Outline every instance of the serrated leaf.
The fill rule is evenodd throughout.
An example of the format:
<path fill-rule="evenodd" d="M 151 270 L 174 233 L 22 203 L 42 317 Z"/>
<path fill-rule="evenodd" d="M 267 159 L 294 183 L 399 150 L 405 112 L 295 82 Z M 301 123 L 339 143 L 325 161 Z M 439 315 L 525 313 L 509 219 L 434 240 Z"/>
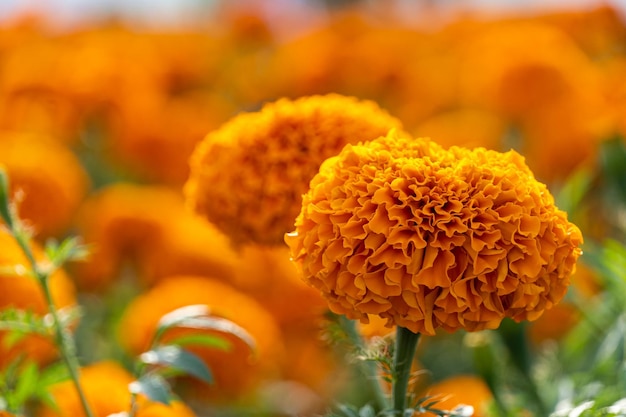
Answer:
<path fill-rule="evenodd" d="M 218 336 L 205 334 L 193 334 L 189 335 L 185 335 L 168 340 L 168 344 L 182 347 L 187 346 L 200 346 L 209 347 L 225 351 L 229 351 L 232 346 L 230 342 Z"/>
<path fill-rule="evenodd" d="M 212 374 L 206 364 L 196 355 L 178 346 L 161 346 L 150 351 L 142 353 L 139 358 L 143 362 L 147 364 L 164 366 L 173 368 L 184 371 L 188 374 L 196 377 L 211 384 L 213 380 Z"/>
<path fill-rule="evenodd" d="M 49 326 L 45 323 L 44 319 L 29 311 L 20 310 L 12 308 L 0 310 L 0 330 L 4 330 L 21 332 L 29 334 L 37 334 L 45 336 L 50 336 L 51 334 Z"/>
<path fill-rule="evenodd" d="M 137 380 L 130 383 L 129 386 L 129 391 L 134 394 L 145 394 L 150 400 L 168 405 L 170 404 L 173 398 L 169 385 L 166 380 L 159 375 L 154 373 L 150 373 L 144 375 Z"/>
<path fill-rule="evenodd" d="M 37 390 L 37 384 L 39 373 L 37 365 L 33 362 L 28 362 L 21 370 L 13 395 L 14 403 L 20 406 L 26 402 Z"/>
<path fill-rule="evenodd" d="M 60 243 L 53 239 L 47 241 L 44 249 L 49 260 L 57 267 L 59 267 L 69 261 L 76 261 L 85 259 L 90 255 L 89 246 L 83 244 L 80 237 L 75 236 L 71 236 L 60 242 Z"/>

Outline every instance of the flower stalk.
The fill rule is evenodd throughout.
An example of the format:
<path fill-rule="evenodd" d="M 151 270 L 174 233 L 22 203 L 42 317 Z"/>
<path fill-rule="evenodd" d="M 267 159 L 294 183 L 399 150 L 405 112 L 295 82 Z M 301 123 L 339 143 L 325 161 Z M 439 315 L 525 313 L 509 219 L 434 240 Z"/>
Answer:
<path fill-rule="evenodd" d="M 415 333 L 406 328 L 398 326 L 396 332 L 396 341 L 393 365 L 394 376 L 392 393 L 393 407 L 393 416 L 400 417 L 404 416 L 407 406 L 407 392 L 412 366 L 414 356 L 421 333 Z"/>
<path fill-rule="evenodd" d="M 9 188 L 6 173 L 0 168 L 0 214 L 6 225 L 25 255 L 30 265 L 31 270 L 42 290 L 49 314 L 52 318 L 52 326 L 56 345 L 65 364 L 76 390 L 86 417 L 94 417 L 79 380 L 79 366 L 74 343 L 72 337 L 63 326 L 59 313 L 54 303 L 49 284 L 49 279 L 51 271 L 41 266 L 37 261 L 29 242 L 30 236 L 11 207 L 9 199 Z"/>

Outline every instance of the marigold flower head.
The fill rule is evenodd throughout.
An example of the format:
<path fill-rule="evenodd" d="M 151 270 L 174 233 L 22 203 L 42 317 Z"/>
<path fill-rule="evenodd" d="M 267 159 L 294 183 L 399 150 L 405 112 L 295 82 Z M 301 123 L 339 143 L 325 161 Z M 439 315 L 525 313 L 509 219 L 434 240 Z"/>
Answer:
<path fill-rule="evenodd" d="M 38 237 L 43 238 L 60 235 L 66 232 L 81 201 L 87 192 L 89 181 L 87 173 L 76 157 L 69 149 L 47 136 L 13 132 L 0 133 L 0 163 L 3 163 L 10 179 L 13 198 L 17 206 L 20 218 L 33 227 Z"/>
<path fill-rule="evenodd" d="M 128 386 L 135 378 L 119 364 L 112 361 L 96 362 L 80 370 L 80 381 L 88 403 L 95 417 L 104 417 L 129 410 L 131 402 L 131 396 Z M 43 406 L 37 411 L 36 417 L 77 417 L 85 415 L 79 398 L 72 381 L 68 380 L 50 386 L 50 392 L 55 402 L 56 407 Z M 138 407 L 136 415 L 140 417 L 191 417 L 195 416 L 194 412 L 180 401 L 174 401 L 169 405 L 149 401 L 141 395 L 138 399 Z"/>
<path fill-rule="evenodd" d="M 301 197 L 323 160 L 338 153 L 345 144 L 373 139 L 388 132 L 392 128 L 400 128 L 400 122 L 370 101 L 360 101 L 354 98 L 331 94 L 331 95 L 306 97 L 295 100 L 282 99 L 265 105 L 260 112 L 240 114 L 207 136 L 196 149 L 191 159 L 191 175 L 184 189 L 190 206 L 228 235 L 236 245 L 251 242 L 272 245 L 281 244 L 283 234 L 291 229 L 301 204 Z"/>
<path fill-rule="evenodd" d="M 460 329 L 471 331 L 497 327 L 503 318 L 510 317 L 517 321 L 535 319 L 563 298 L 580 251 L 582 236 L 578 228 L 567 221 L 566 214 L 555 207 L 553 198 L 544 184 L 539 183 L 517 152 L 500 153 L 479 148 L 472 150 L 454 147 L 447 151 L 425 139 L 414 139 L 393 133 L 362 145 L 346 146 L 338 156 L 328 159 L 312 181 L 310 190 L 303 198 L 302 210 L 296 222 L 295 232 L 285 236 L 293 257 L 302 270 L 304 279 L 322 292 L 334 312 L 365 321 L 368 314 L 376 314 L 399 326 L 432 336 L 439 327 L 451 332 Z"/>
<path fill-rule="evenodd" d="M 85 242 L 93 246 L 93 255 L 87 261 L 75 264 L 73 271 L 79 285 L 84 289 L 95 291 L 111 286 L 125 263 L 129 263 L 135 267 L 141 285 L 152 285 L 161 278 L 174 274 L 209 274 L 217 278 L 229 278 L 237 258 L 227 238 L 203 219 L 187 211 L 181 194 L 166 186 L 149 186 L 126 183 L 116 183 L 100 189 L 85 201 L 78 212 L 76 225 Z"/>
<path fill-rule="evenodd" d="M 203 383 L 195 388 L 201 393 L 203 398 L 222 399 L 231 399 L 251 393 L 261 379 L 270 377 L 278 370 L 283 349 L 282 338 L 278 326 L 270 313 L 252 298 L 225 284 L 209 278 L 198 276 L 172 276 L 159 282 L 155 286 L 132 301 L 125 312 L 120 324 L 120 344 L 135 355 L 148 349 L 161 316 L 184 306 L 201 304 L 207 305 L 212 315 L 230 320 L 247 331 L 256 343 L 256 351 L 253 355 L 249 346 L 241 340 L 222 332 L 212 333 L 223 337 L 231 343 L 231 347 L 228 351 L 202 346 L 190 346 L 189 349 L 204 359 L 214 375 L 215 384 L 210 386 Z M 164 335 L 164 342 L 175 337 L 190 334 L 196 334 L 203 330 L 184 328 L 173 328 Z"/>
<path fill-rule="evenodd" d="M 181 186 L 189 176 L 189 158 L 197 144 L 206 132 L 215 128 L 230 115 L 234 112 L 224 100 L 208 94 L 189 95 L 171 98 L 154 89 L 149 88 L 145 91 L 134 91 L 127 97 L 123 98 L 117 106 L 119 117 L 113 119 L 109 151 L 112 159 L 121 163 L 131 172 L 149 181 Z M 159 119 L 162 123 L 153 123 Z"/>

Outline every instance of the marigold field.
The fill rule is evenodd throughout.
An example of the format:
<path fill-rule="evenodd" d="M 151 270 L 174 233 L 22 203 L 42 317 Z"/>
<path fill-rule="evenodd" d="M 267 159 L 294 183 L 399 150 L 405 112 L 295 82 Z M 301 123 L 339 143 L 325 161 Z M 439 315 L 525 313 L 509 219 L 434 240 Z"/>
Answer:
<path fill-rule="evenodd" d="M 571 417 L 626 416 L 626 13 L 610 3 L 494 11 L 435 1 L 248 1 L 199 2 L 193 22 L 150 25 L 112 14 L 66 26 L 40 10 L 0 19 L 0 417 L 433 417 Z"/>

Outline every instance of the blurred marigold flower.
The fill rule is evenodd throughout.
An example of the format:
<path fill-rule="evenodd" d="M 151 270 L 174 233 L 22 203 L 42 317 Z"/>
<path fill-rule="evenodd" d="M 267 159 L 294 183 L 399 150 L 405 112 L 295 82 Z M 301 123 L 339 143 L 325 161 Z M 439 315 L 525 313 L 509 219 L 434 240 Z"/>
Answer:
<path fill-rule="evenodd" d="M 131 397 L 128 386 L 135 378 L 119 364 L 112 361 L 103 361 L 86 366 L 80 370 L 80 381 L 88 402 L 95 417 L 106 417 L 117 413 L 130 411 Z M 42 406 L 35 415 L 39 417 L 79 417 L 85 415 L 72 381 L 67 380 L 50 386 L 50 392 L 55 402 L 56 407 Z M 144 397 L 139 397 L 136 417 L 194 417 L 194 413 L 190 408 L 180 401 L 174 401 L 169 405 L 149 401 Z"/>
<path fill-rule="evenodd" d="M 432 336 L 439 327 L 451 332 L 460 329 L 471 331 L 497 327 L 503 318 L 510 317 L 517 321 L 536 319 L 564 296 L 581 249 L 582 235 L 576 226 L 568 222 L 566 214 L 555 207 L 553 198 L 545 185 L 537 182 L 521 156 L 513 151 L 504 154 L 479 148 L 471 151 L 453 146 L 448 152 L 426 139 L 415 139 L 393 133 L 362 145 L 346 146 L 341 153 L 325 162 L 305 195 L 294 233 L 285 236 L 293 257 L 302 270 L 304 279 L 322 292 L 334 312 L 365 321 L 370 313 L 388 319 L 388 325 L 394 324 Z"/>
<path fill-rule="evenodd" d="M 301 204 L 301 197 L 323 160 L 339 152 L 345 144 L 373 139 L 388 132 L 392 128 L 400 128 L 400 122 L 372 102 L 331 94 L 332 95 L 306 97 L 295 100 L 282 99 L 265 105 L 260 112 L 240 114 L 206 137 L 195 150 L 191 159 L 191 175 L 185 186 L 185 194 L 191 207 L 227 234 L 235 244 L 252 242 L 270 245 L 281 245 L 283 234 L 291 229 Z"/>
<path fill-rule="evenodd" d="M 88 190 L 89 180 L 87 173 L 77 158 L 69 149 L 48 137 L 15 132 L 1 132 L 0 137 L 0 161 L 4 166 L 11 180 L 12 199 L 16 203 L 20 217 L 24 222 L 33 227 L 37 238 L 59 236 L 66 232 L 78 207 Z"/>
<path fill-rule="evenodd" d="M 578 166 L 594 155 L 599 141 L 611 133 L 612 123 L 609 103 L 602 90 L 602 75 L 600 70 L 567 34 L 555 27 L 538 21 L 505 21 L 479 28 L 460 48 L 460 64 L 464 69 L 459 75 L 459 89 L 460 101 L 466 106 L 486 109 L 500 115 L 522 133 L 521 142 L 514 147 L 526 156 L 528 164 L 539 177 L 546 181 L 560 180 Z"/>
<path fill-rule="evenodd" d="M 461 405 L 470 406 L 474 409 L 473 417 L 481 417 L 486 416 L 486 408 L 493 399 L 493 396 L 488 386 L 480 377 L 472 375 L 456 375 L 435 383 L 428 387 L 420 396 L 432 396 L 432 401 L 437 401 L 432 408 L 443 410 L 452 410 Z M 433 413 L 424 413 L 418 415 L 433 417 Z"/>
<path fill-rule="evenodd" d="M 226 350 L 203 346 L 189 346 L 189 349 L 204 359 L 213 373 L 216 384 L 209 386 L 203 383 L 193 386 L 201 398 L 225 401 L 244 396 L 253 394 L 253 390 L 262 379 L 274 377 L 279 370 L 283 353 L 283 344 L 280 330 L 270 313 L 252 298 L 225 284 L 209 278 L 197 276 L 172 276 L 158 283 L 155 287 L 140 295 L 129 305 L 120 322 L 119 335 L 120 344 L 135 355 L 148 349 L 160 318 L 167 313 L 184 306 L 201 304 L 208 306 L 212 316 L 224 318 L 237 324 L 250 334 L 256 343 L 256 352 L 252 352 L 249 346 L 239 339 L 226 333 L 186 328 L 174 328 L 168 331 L 163 338 L 164 342 L 179 336 L 205 332 L 223 337 L 232 345 Z"/>
<path fill-rule="evenodd" d="M 250 295 L 270 311 L 283 328 L 288 327 L 298 328 L 305 324 L 316 322 L 321 318 L 326 310 L 327 304 L 317 291 L 304 283 L 299 277 L 298 270 L 289 258 L 289 250 L 285 247 L 269 247 L 257 245 L 248 245 L 239 252 L 233 274 L 230 282 L 237 288 Z"/>
<path fill-rule="evenodd" d="M 110 123 L 112 134 L 109 138 L 111 159 L 122 164 L 131 172 L 148 181 L 181 186 L 189 176 L 189 158 L 197 144 L 201 141 L 206 132 L 216 128 L 235 111 L 224 100 L 208 94 L 180 95 L 171 99 L 153 88 L 143 90 L 136 88 L 126 97 L 122 97 L 117 107 L 117 113 Z"/>
<path fill-rule="evenodd" d="M 93 246 L 93 255 L 87 261 L 73 264 L 73 272 L 80 287 L 92 291 L 103 290 L 114 284 L 124 266 L 130 264 L 136 271 L 140 285 L 151 285 L 163 277 L 173 274 L 208 274 L 217 278 L 230 278 L 236 259 L 236 253 L 230 248 L 228 239 L 208 223 L 185 209 L 183 197 L 179 192 L 164 186 L 148 186 L 126 183 L 116 183 L 101 189 L 87 199 L 80 208 L 76 221 L 77 228 L 86 243 Z"/>
<path fill-rule="evenodd" d="M 9 308 L 32 312 L 37 315 L 42 316 L 48 313 L 47 304 L 40 286 L 34 277 L 27 275 L 31 265 L 14 238 L 4 228 L 0 227 L 0 310 Z M 24 354 L 29 358 L 42 365 L 57 356 L 57 351 L 51 339 L 35 335 L 27 335 L 11 346 L 7 345 L 8 337 L 8 332 L 0 332 L 0 368 L 4 367 L 19 356 Z M 72 282 L 63 270 L 58 270 L 49 277 L 51 294 L 56 306 L 60 308 L 76 305 L 75 290 Z M 39 261 L 43 261 L 43 250 L 33 241 L 32 246 L 36 257 Z"/>
<path fill-rule="evenodd" d="M 446 148 L 453 146 L 461 146 L 470 148 L 481 147 L 493 150 L 503 150 L 503 143 L 507 129 L 506 121 L 494 113 L 474 108 L 463 108 L 439 113 L 420 122 L 415 129 L 415 136 L 437 138 L 437 143 Z"/>

